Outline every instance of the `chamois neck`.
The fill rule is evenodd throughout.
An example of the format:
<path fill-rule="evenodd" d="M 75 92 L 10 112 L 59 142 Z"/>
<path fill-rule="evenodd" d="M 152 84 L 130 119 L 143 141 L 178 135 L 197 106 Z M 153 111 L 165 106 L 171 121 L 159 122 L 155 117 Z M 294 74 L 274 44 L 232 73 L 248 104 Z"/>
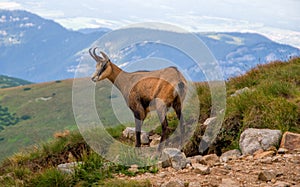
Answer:
<path fill-rule="evenodd" d="M 112 72 L 111 73 L 107 78 L 114 84 L 115 84 L 117 79 L 119 79 L 118 75 L 119 76 L 123 73 L 125 72 L 117 66 L 115 64 L 111 63 Z"/>
<path fill-rule="evenodd" d="M 110 76 L 108 76 L 108 78 L 120 91 L 125 98 L 126 98 L 127 92 L 129 90 L 127 90 L 129 78 L 128 73 L 124 71 L 115 65 L 116 64 L 111 63 L 112 71 L 112 72 Z"/>

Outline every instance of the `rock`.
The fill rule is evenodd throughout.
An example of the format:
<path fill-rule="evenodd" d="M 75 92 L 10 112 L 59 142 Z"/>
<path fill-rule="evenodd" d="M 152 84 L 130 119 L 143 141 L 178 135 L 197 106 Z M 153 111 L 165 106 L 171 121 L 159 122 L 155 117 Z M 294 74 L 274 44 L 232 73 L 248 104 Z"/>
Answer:
<path fill-rule="evenodd" d="M 227 161 L 236 159 L 240 157 L 241 156 L 241 152 L 237 149 L 233 149 L 235 150 L 230 150 L 226 152 L 223 153 L 220 157 L 220 161 L 223 162 L 227 162 Z"/>
<path fill-rule="evenodd" d="M 289 151 L 299 150 L 300 148 L 300 134 L 289 132 L 285 132 L 283 135 L 280 145 L 280 148 L 284 148 L 288 150 Z"/>
<path fill-rule="evenodd" d="M 162 184 L 161 187 L 185 187 L 184 182 L 180 181 L 182 180 L 171 178 L 170 181 L 168 181 Z"/>
<path fill-rule="evenodd" d="M 212 166 L 216 163 L 219 162 L 219 157 L 215 154 L 209 154 L 211 155 L 207 155 L 203 156 L 201 160 L 199 160 L 199 163 L 206 165 Z"/>
<path fill-rule="evenodd" d="M 209 166 L 204 165 L 200 164 L 196 164 L 193 166 L 194 170 L 195 173 L 205 175 L 210 174 L 210 170 Z"/>
<path fill-rule="evenodd" d="M 172 167 L 177 170 L 185 168 L 188 162 L 186 157 L 185 154 L 178 149 L 174 148 L 167 148 L 162 151 L 163 166 L 167 166 L 168 165 Z"/>
<path fill-rule="evenodd" d="M 59 164 L 57 167 L 57 169 L 64 173 L 69 174 L 75 173 L 74 172 L 75 168 L 79 166 L 78 165 L 82 164 L 82 162 L 69 162 L 71 163 Z"/>
<path fill-rule="evenodd" d="M 150 141 L 150 147 L 152 147 L 156 146 L 160 143 L 161 137 L 160 135 L 155 134 L 149 137 Z"/>
<path fill-rule="evenodd" d="M 286 154 L 288 151 L 288 149 L 284 148 L 279 148 L 277 152 L 279 154 Z"/>
<path fill-rule="evenodd" d="M 198 161 L 202 160 L 202 157 L 204 156 L 198 155 L 190 157 L 187 158 L 190 160 L 191 165 L 193 165 L 197 163 L 201 163 Z"/>
<path fill-rule="evenodd" d="M 135 139 L 136 135 L 135 137 L 135 128 L 133 127 L 126 127 L 126 128 L 122 133 L 123 137 L 127 138 L 131 140 L 135 141 L 136 137 Z M 141 131 L 141 143 L 144 144 L 149 144 L 150 142 L 149 138 L 149 134 L 147 132 L 143 131 Z"/>
<path fill-rule="evenodd" d="M 236 182 L 229 178 L 223 178 L 221 184 L 220 183 L 219 187 L 235 187 L 240 186 L 239 183 Z"/>
<path fill-rule="evenodd" d="M 230 96 L 233 97 L 234 97 L 239 95 L 245 92 L 249 91 L 251 90 L 247 87 L 240 89 L 235 91 L 235 93 Z"/>
<path fill-rule="evenodd" d="M 211 118 L 207 118 L 203 124 L 207 126 L 212 124 L 216 122 L 217 117 L 209 117 Z"/>
<path fill-rule="evenodd" d="M 254 157 L 254 159 L 260 159 L 268 157 L 271 157 L 275 155 L 276 153 L 273 151 L 263 151 L 265 152 L 255 154 Z"/>
<path fill-rule="evenodd" d="M 263 171 L 259 173 L 258 178 L 259 180 L 267 182 L 267 181 L 271 181 L 271 180 L 276 178 L 276 173 L 272 170 L 268 171 Z"/>
<path fill-rule="evenodd" d="M 137 173 L 138 171 L 138 165 L 134 164 L 136 165 L 131 165 L 131 167 L 127 170 L 130 172 Z"/>
<path fill-rule="evenodd" d="M 278 181 L 274 183 L 275 184 L 271 186 L 273 187 L 289 187 L 292 185 L 290 183 L 281 181 Z"/>
<path fill-rule="evenodd" d="M 278 145 L 282 134 L 280 130 L 262 129 L 247 128 L 241 135 L 239 141 L 239 145 L 243 155 L 251 154 L 251 155 L 256 151 L 260 149 L 267 150 L 269 147 Z"/>

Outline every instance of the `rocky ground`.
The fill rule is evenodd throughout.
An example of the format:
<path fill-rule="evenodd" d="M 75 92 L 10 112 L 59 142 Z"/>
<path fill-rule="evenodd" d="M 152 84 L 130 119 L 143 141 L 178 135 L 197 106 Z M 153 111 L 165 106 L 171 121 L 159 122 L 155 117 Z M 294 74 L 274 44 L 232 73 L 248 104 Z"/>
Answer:
<path fill-rule="evenodd" d="M 155 174 L 146 173 L 132 177 L 121 175 L 115 177 L 127 180 L 149 180 L 153 186 L 162 187 L 186 187 L 217 186 L 229 187 L 242 186 L 256 187 L 266 186 L 277 187 L 296 186 L 300 187 L 300 134 L 287 132 L 282 135 L 281 131 L 268 129 L 256 129 L 248 128 L 241 135 L 239 143 L 240 149 L 231 150 L 224 153 L 219 157 L 215 154 L 211 154 L 203 156 L 198 155 L 193 157 L 186 158 L 185 154 L 178 149 L 170 148 L 164 149 L 162 153 L 166 161 L 159 163 L 159 172 Z M 134 172 L 137 166 L 133 166 L 129 169 Z M 275 145 L 280 145 L 278 151 Z"/>
<path fill-rule="evenodd" d="M 292 153 L 282 153 L 280 154 L 273 150 L 265 151 L 260 150 L 253 154 L 255 155 L 245 156 L 230 156 L 226 158 L 222 157 L 218 157 L 215 155 L 197 156 L 188 158 L 191 162 L 186 169 L 175 170 L 173 167 L 161 168 L 157 174 L 146 173 L 132 177 L 121 175 L 115 176 L 121 179 L 128 180 L 150 180 L 153 186 L 172 187 L 186 186 L 190 187 L 211 186 L 247 186 L 251 187 L 270 186 L 282 187 L 287 186 L 300 186 L 300 151 Z"/>

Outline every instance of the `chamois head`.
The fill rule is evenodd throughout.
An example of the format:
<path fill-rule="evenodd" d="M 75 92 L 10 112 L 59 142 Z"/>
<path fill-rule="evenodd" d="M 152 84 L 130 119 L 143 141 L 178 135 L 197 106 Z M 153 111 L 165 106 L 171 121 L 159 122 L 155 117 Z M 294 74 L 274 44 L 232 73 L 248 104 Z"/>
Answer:
<path fill-rule="evenodd" d="M 91 56 L 96 62 L 96 70 L 94 74 L 92 76 L 92 81 L 96 82 L 102 80 L 106 78 L 110 75 L 112 71 L 110 59 L 108 57 L 104 52 L 100 51 L 102 57 L 97 55 L 96 52 L 96 50 L 97 48 L 92 49 L 91 47 L 89 50 L 89 52 Z"/>

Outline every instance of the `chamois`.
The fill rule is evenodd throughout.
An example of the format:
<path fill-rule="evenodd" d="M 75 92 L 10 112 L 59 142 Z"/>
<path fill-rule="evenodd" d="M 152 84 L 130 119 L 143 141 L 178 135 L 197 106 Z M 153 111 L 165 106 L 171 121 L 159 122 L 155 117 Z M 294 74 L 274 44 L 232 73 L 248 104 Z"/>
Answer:
<path fill-rule="evenodd" d="M 166 114 L 169 108 L 173 107 L 180 122 L 181 144 L 182 142 L 182 137 L 184 133 L 184 128 L 182 112 L 182 104 L 186 94 L 187 88 L 187 82 L 183 75 L 178 70 L 176 67 L 168 67 L 163 69 L 152 71 L 139 71 L 130 73 L 124 71 L 110 61 L 109 57 L 104 52 L 100 51 L 102 57 L 96 54 L 96 48 L 90 48 L 89 52 L 92 58 L 97 62 L 96 66 L 96 70 L 91 79 L 95 82 L 100 81 L 107 78 L 109 80 L 120 90 L 128 106 L 131 110 L 135 118 L 136 147 L 141 147 L 141 126 L 147 114 L 151 109 L 155 108 L 162 126 L 162 131 L 159 150 L 163 141 L 166 140 L 168 123 L 167 121 Z"/>

